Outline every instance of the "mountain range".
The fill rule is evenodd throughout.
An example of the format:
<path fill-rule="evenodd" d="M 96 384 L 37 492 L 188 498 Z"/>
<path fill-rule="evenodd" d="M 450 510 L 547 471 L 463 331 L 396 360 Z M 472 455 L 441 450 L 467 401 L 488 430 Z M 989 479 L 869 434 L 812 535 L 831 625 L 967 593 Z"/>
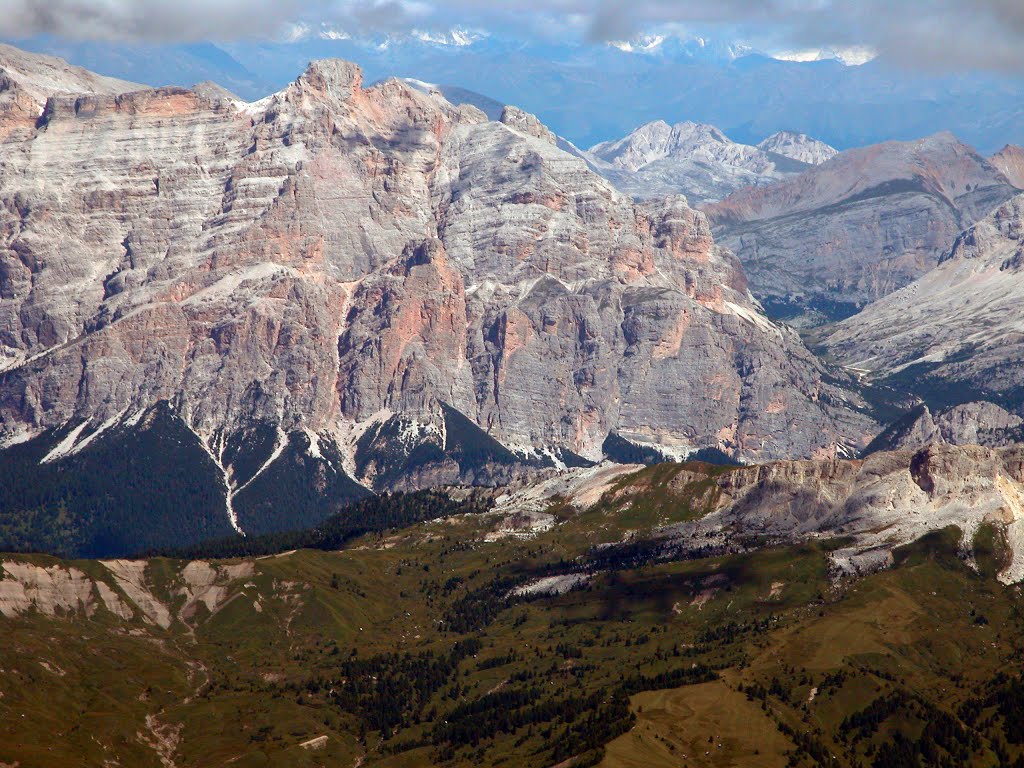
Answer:
<path fill-rule="evenodd" d="M 307 63 L 294 80 L 254 101 L 233 92 L 245 79 L 151 88 L 3 45 L 0 67 L 0 768 L 272 766 L 608 768 L 1024 766 L 1021 585 L 1024 575 L 1024 365 L 1019 300 L 1024 292 L 1024 152 L 1010 143 L 989 158 L 949 132 L 840 150 L 795 130 L 730 136 L 707 121 L 649 121 L 582 149 L 529 111 L 467 88 L 408 77 L 367 83 L 358 64 L 332 57 Z M 748 51 L 649 38 L 607 47 L 626 62 L 680 59 L 723 69 L 753 65 Z M 488 38 L 463 30 L 387 43 L 408 50 L 473 50 Z M 317 45 L 355 41 L 324 27 Z"/>
<path fill-rule="evenodd" d="M 755 146 L 734 142 L 715 126 L 686 122 L 671 126 L 660 119 L 638 127 L 619 139 L 600 143 L 587 150 L 580 149 L 564 137 L 552 135 L 560 148 L 584 160 L 592 170 L 608 179 L 619 189 L 639 200 L 682 194 L 692 204 L 717 201 L 730 193 L 749 186 L 767 185 L 798 174 L 836 155 L 838 151 L 821 141 L 790 131 L 782 131 L 768 137 Z M 423 93 L 439 95 L 452 103 L 469 104 L 480 109 L 492 120 L 499 120 L 505 105 L 491 98 L 459 87 L 425 82 L 414 78 L 405 78 L 404 82 Z"/>
<path fill-rule="evenodd" d="M 948 251 L 958 234 L 1017 193 L 1017 189 L 997 165 L 947 132 L 911 142 L 887 142 L 844 152 L 798 176 L 767 187 L 742 189 L 705 209 L 715 226 L 716 238 L 740 257 L 750 277 L 752 289 L 775 315 L 804 324 L 816 324 L 854 314 L 862 307 L 905 286 L 933 269 Z"/>
<path fill-rule="evenodd" d="M 840 152 L 792 131 L 744 146 L 710 125 L 651 123 L 616 141 L 580 151 L 528 112 L 456 90 L 478 104 L 449 102 L 443 86 L 395 79 L 364 87 L 359 66 L 338 60 L 314 61 L 296 81 L 266 99 L 248 103 L 215 84 L 151 89 L 90 74 L 57 60 L 4 48 L 1 182 L 4 246 L 0 260 L 0 412 L 8 541 L 23 547 L 44 540 L 62 551 L 105 556 L 241 532 L 256 535 L 314 523 L 370 493 L 444 486 L 503 485 L 535 474 L 601 463 L 709 457 L 727 463 L 852 456 L 878 445 L 883 427 L 921 397 L 939 411 L 976 401 L 977 430 L 946 428 L 942 439 L 955 444 L 1014 431 L 1019 406 L 1013 373 L 1012 320 L 993 338 L 992 290 L 984 287 L 971 315 L 940 303 L 944 285 L 963 302 L 966 260 L 1014 296 L 1015 147 L 988 160 L 949 134 Z M 966 343 L 944 353 L 957 367 L 939 366 L 929 325 L 899 308 L 913 291 L 923 314 Z M 697 211 L 684 198 L 711 173 L 737 190 Z M 169 504 L 152 526 L 152 500 L 184 493 L 194 500 L 187 508 Z M 820 328 L 810 339 L 824 358 L 812 354 L 796 331 L 772 316 Z M 645 173 L 674 177 L 658 194 L 638 194 Z M 940 427 L 918 424 L 905 434 L 940 434 Z M 908 335 L 884 342 L 903 319 Z M 969 342 L 971 330 L 983 328 L 986 344 Z"/>
<path fill-rule="evenodd" d="M 159 463 L 171 444 L 195 471 L 187 482 L 201 502 L 193 517 L 199 529 L 226 523 L 246 533 L 288 527 L 373 490 L 501 481 L 531 467 L 577 465 L 640 448 L 680 458 L 707 449 L 744 460 L 853 453 L 878 430 L 851 378 L 818 362 L 793 331 L 768 321 L 750 295 L 741 264 L 714 243 L 707 220 L 678 197 L 638 205 L 566 151 L 537 119 L 510 106 L 495 122 L 473 106 L 455 106 L 394 79 L 366 89 L 354 64 L 333 60 L 313 64 L 293 84 L 267 99 L 247 104 L 214 87 L 154 89 L 53 96 L 42 106 L 4 116 L 3 220 L 0 428 L 14 458 L 6 461 L 12 515 L 57 514 L 53 498 L 101 499 L 66 486 L 89 474 L 90 452 L 104 450 L 133 461 Z M 19 104 L 31 99 L 34 70 L 8 50 L 6 92 Z M 76 509 L 86 541 L 110 535 L 91 510 Z M 275 501 L 295 484 L 308 492 L 291 496 L 291 519 Z M 52 479 L 41 483 L 26 467 L 55 467 Z M 118 514 L 145 514 L 138 497 Z"/>
<path fill-rule="evenodd" d="M 773 134 L 755 147 L 734 142 L 714 126 L 688 122 L 670 126 L 662 120 L 639 127 L 620 140 L 597 144 L 584 155 L 595 169 L 622 190 L 640 199 L 683 193 L 692 204 L 719 200 L 732 192 L 749 187 L 768 185 L 800 174 L 819 162 L 836 154 L 836 150 L 814 139 L 789 132 Z"/>
<path fill-rule="evenodd" d="M 911 140 L 945 130 L 988 154 L 1008 143 L 1024 143 L 1020 107 L 1024 86 L 1019 76 L 970 72 L 949 75 L 915 72 L 868 57 L 816 52 L 813 56 L 761 52 L 734 41 L 663 35 L 616 45 L 594 45 L 565 40 L 521 39 L 475 30 L 364 37 L 312 24 L 279 41 L 242 41 L 180 45 L 74 41 L 49 36 L 8 41 L 26 50 L 58 56 L 103 74 L 156 86 L 182 85 L 211 80 L 252 101 L 283 88 L 310 60 L 337 57 L 360 62 L 370 83 L 390 77 L 412 77 L 478 92 L 537 114 L 554 132 L 583 147 L 617 138 L 645 123 L 661 119 L 674 123 L 687 120 L 715 125 L 734 140 L 752 144 L 778 131 L 796 131 L 843 149 L 891 140 Z"/>

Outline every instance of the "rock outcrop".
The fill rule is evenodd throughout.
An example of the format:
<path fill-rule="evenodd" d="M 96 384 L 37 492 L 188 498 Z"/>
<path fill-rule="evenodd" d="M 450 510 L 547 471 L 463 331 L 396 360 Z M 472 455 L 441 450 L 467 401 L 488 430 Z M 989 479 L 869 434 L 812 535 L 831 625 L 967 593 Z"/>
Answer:
<path fill-rule="evenodd" d="M 42 615 L 73 620 L 93 616 L 104 610 L 120 621 L 135 622 L 166 630 L 176 622 L 186 626 L 197 624 L 235 598 L 257 571 L 251 561 L 213 565 L 203 561 L 175 563 L 155 577 L 150 562 L 143 560 L 116 560 L 90 564 L 90 574 L 59 560 L 47 565 L 25 559 L 10 559 L 0 563 L 0 616 L 10 618 L 34 611 Z"/>
<path fill-rule="evenodd" d="M 514 106 L 505 106 L 499 118 L 500 122 L 528 136 L 540 139 L 555 146 L 558 140 L 554 133 L 541 123 L 537 117 Z"/>
<path fill-rule="evenodd" d="M 773 314 L 810 325 L 851 315 L 865 305 L 906 286 L 936 266 L 960 231 L 981 219 L 1017 192 L 1000 170 L 948 133 L 912 142 L 892 142 L 846 151 L 798 177 L 761 189 L 744 190 L 705 208 L 715 227 L 716 237 L 739 256 L 750 278 L 752 290 Z"/>
<path fill-rule="evenodd" d="M 1024 189 L 1024 148 L 1012 144 L 1008 144 L 990 158 L 990 162 L 1003 173 L 1014 186 L 1020 189 Z"/>
<path fill-rule="evenodd" d="M 12 617 L 33 609 L 43 614 L 52 616 L 60 613 L 81 612 L 88 616 L 93 614 L 99 601 L 93 591 L 93 582 L 81 571 L 73 567 L 62 567 L 57 565 L 46 567 L 19 562 L 5 562 L 0 565 L 0 615 Z M 110 597 L 109 592 L 105 599 L 110 599 L 112 605 L 119 605 L 116 596 Z"/>
<path fill-rule="evenodd" d="M 724 473 L 718 478 L 715 510 L 697 522 L 679 524 L 663 530 L 662 535 L 687 545 L 705 546 L 716 541 L 736 543 L 756 536 L 791 541 L 822 537 L 848 537 L 850 542 L 830 555 L 840 573 L 859 574 L 891 564 L 894 550 L 950 525 L 961 529 L 964 553 L 970 557 L 975 535 L 983 524 L 991 525 L 1007 543 L 1007 558 L 998 577 L 1006 584 L 1024 580 L 1024 449 L 1019 445 L 1003 449 L 935 444 L 917 451 L 881 452 L 862 460 L 796 461 L 738 469 Z"/>
<path fill-rule="evenodd" d="M 1024 419 L 1007 411 L 996 404 L 982 401 L 967 403 L 945 409 L 933 414 L 927 405 L 923 404 L 914 409 L 905 417 L 892 424 L 870 443 L 865 453 L 883 450 L 897 450 L 918 449 L 934 443 L 947 443 L 955 445 L 979 445 L 991 447 L 1007 446 L 1020 441 L 1024 425 Z"/>

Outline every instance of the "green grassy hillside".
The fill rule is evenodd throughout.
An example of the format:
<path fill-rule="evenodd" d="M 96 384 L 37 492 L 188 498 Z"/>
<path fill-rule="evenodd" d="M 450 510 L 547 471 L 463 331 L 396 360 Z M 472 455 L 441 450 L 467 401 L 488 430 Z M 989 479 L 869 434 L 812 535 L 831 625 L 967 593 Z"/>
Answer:
<path fill-rule="evenodd" d="M 948 528 L 898 552 L 895 567 L 857 581 L 833 584 L 827 567 L 830 542 L 676 561 L 639 546 L 618 557 L 600 545 L 705 513 L 711 485 L 701 480 L 728 468 L 665 465 L 622 480 L 598 505 L 582 515 L 557 502 L 549 510 L 560 524 L 531 538 L 494 538 L 495 515 L 477 512 L 361 536 L 339 551 L 301 550 L 264 557 L 225 586 L 214 607 L 190 604 L 183 561 L 155 558 L 146 565 L 145 584 L 172 617 L 167 629 L 136 616 L 122 620 L 98 602 L 92 615 L 30 611 L 0 621 L 0 762 L 24 768 L 74 766 L 589 766 L 980 766 L 1024 765 L 1024 691 L 1019 662 L 1024 633 L 1018 588 L 999 585 L 986 563 L 975 573 L 958 556 L 959 531 Z M 77 570 L 127 597 L 102 563 L 11 555 L 0 560 Z M 541 579 L 574 586 L 562 594 L 517 591 Z M 681 471 L 695 472 L 694 481 L 673 492 L 669 481 Z M 983 550 L 998 558 L 998 538 L 984 532 Z"/>

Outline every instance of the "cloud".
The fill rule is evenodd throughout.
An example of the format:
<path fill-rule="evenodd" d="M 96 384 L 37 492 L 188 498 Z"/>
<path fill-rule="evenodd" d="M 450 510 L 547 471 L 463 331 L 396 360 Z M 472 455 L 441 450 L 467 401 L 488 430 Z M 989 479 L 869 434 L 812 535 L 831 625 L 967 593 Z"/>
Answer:
<path fill-rule="evenodd" d="M 498 0 L 487 7 L 508 12 L 551 11 L 553 7 L 563 14 L 580 14 L 590 19 L 590 39 L 627 40 L 658 25 L 683 24 L 695 29 L 723 26 L 752 39 L 770 40 L 780 47 L 839 48 L 859 45 L 877 50 L 885 57 L 911 67 L 995 69 L 1024 74 L 1024 2 L 1017 0 L 602 0 Z M 456 0 L 455 4 L 468 11 L 473 3 Z"/>
<path fill-rule="evenodd" d="M 912 0 L 905 2 L 888 2 L 884 0 L 863 0 L 859 3 L 843 3 L 842 13 L 832 14 L 820 10 L 796 21 L 791 34 L 802 42 L 817 44 L 820 39 L 834 45 L 868 44 L 890 61 L 913 67 L 933 69 L 973 68 L 1005 71 L 1024 75 L 1024 47 L 1020 42 L 1024 34 L 1024 4 L 1017 0 Z"/>
<path fill-rule="evenodd" d="M 486 27 L 497 33 L 510 29 L 529 36 L 544 26 L 594 41 L 629 39 L 659 26 L 680 25 L 703 31 L 716 28 L 788 49 L 866 46 L 888 59 L 911 67 L 998 69 L 1024 75 L 1024 2 L 1020 0 L 485 0 L 163 0 L 3 0 L 0 36 L 17 39 L 43 33 L 72 38 L 165 41 L 223 40 L 250 37 L 282 39 L 300 23 L 317 27 L 323 22 L 352 33 L 399 31 L 456 24 Z"/>
<path fill-rule="evenodd" d="M 846 48 L 855 46 L 871 48 L 890 61 L 913 67 L 936 69 L 996 69 L 1024 75 L 1024 2 L 1019 0 L 597 0 L 489 0 L 487 12 L 512 18 L 533 12 L 585 18 L 590 40 L 627 40 L 661 25 L 682 24 L 697 31 L 719 26 L 753 40 L 764 41 L 782 48 Z M 474 0 L 450 0 L 446 9 L 470 13 L 480 5 Z"/>
<path fill-rule="evenodd" d="M 17 39 L 43 34 L 73 39 L 106 40 L 138 40 L 154 42 L 188 42 L 245 38 L 286 39 L 294 36 L 312 21 L 341 20 L 354 32 L 402 31 L 424 18 L 433 9 L 418 0 L 1 0 L 0 37 Z"/>
<path fill-rule="evenodd" d="M 302 12 L 302 3 L 276 0 L 102 0 L 3 0 L 4 10 L 0 17 L 0 34 L 11 39 L 46 34 L 75 39 L 112 40 L 195 41 L 217 36 L 245 37 L 270 35 Z"/>

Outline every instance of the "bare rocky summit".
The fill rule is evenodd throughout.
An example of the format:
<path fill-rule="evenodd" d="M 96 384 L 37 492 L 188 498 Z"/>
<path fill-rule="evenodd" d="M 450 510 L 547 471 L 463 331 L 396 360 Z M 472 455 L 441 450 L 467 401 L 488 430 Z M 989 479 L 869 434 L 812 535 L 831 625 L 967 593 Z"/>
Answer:
<path fill-rule="evenodd" d="M 872 441 L 865 451 L 918 449 L 934 443 L 947 443 L 955 445 L 979 445 L 993 447 L 1007 446 L 1020 441 L 1024 419 L 993 403 L 981 401 L 962 404 L 933 413 L 926 404 L 922 404 L 891 425 Z"/>
<path fill-rule="evenodd" d="M 950 134 L 940 134 L 914 142 L 892 142 L 846 151 L 800 176 L 768 187 L 739 191 L 719 203 L 705 206 L 719 240 L 737 254 L 749 275 L 754 294 L 776 315 L 810 325 L 851 315 L 865 305 L 906 286 L 936 266 L 960 232 L 982 218 L 1017 192 L 1006 177 L 992 164 Z"/>
<path fill-rule="evenodd" d="M 678 197 L 638 206 L 557 145 L 536 119 L 512 108 L 496 123 L 472 106 L 457 107 L 393 80 L 365 89 L 356 65 L 330 59 L 314 63 L 291 86 L 259 102 L 244 105 L 209 87 L 50 97 L 38 122 L 5 133 L 0 166 L 0 424 L 7 445 L 55 429 L 54 462 L 123 429 L 163 402 L 188 427 L 223 475 L 228 499 L 300 454 L 334 473 L 380 487 L 484 481 L 502 464 L 556 465 L 598 459 L 610 434 L 683 456 L 708 446 L 748 460 L 854 452 L 876 428 L 792 332 L 768 321 L 750 297 L 739 262 L 715 245 L 707 220 Z"/>
<path fill-rule="evenodd" d="M 798 174 L 811 167 L 808 162 L 790 155 L 734 142 L 714 126 L 691 122 L 670 125 L 663 121 L 655 121 L 640 127 L 621 139 L 595 145 L 585 155 L 597 171 L 608 178 L 620 189 L 640 199 L 644 199 L 673 194 L 684 194 L 692 204 L 721 199 L 730 193 L 749 186 L 764 186 Z"/>
<path fill-rule="evenodd" d="M 1024 189 L 1024 148 L 1016 145 L 1009 144 L 990 158 L 991 163 L 1002 172 L 1013 185 L 1020 189 Z"/>
<path fill-rule="evenodd" d="M 838 154 L 838 150 L 823 142 L 800 133 L 789 131 L 782 131 L 776 133 L 757 144 L 759 149 L 787 157 L 811 165 L 820 165 Z"/>

